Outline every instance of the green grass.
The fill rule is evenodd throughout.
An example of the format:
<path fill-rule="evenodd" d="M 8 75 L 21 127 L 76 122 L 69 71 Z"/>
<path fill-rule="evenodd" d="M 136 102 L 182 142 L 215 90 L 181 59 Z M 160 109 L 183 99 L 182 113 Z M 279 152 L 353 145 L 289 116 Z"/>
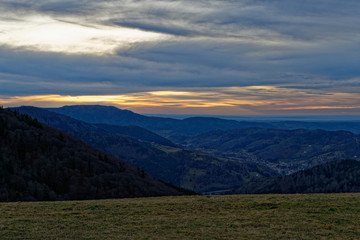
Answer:
<path fill-rule="evenodd" d="M 0 239 L 166 239 L 360 239 L 360 194 L 310 194 L 308 195 L 254 195 L 208 196 L 172 197 L 85 201 L 18 203 L 0 203 Z"/>

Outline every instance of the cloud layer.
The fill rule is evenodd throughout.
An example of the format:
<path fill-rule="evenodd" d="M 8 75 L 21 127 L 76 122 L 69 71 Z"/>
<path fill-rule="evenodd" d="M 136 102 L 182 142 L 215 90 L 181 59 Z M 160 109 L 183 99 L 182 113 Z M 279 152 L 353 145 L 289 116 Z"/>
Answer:
<path fill-rule="evenodd" d="M 271 114 L 318 113 L 327 107 L 334 113 L 346 113 L 359 106 L 360 80 L 360 20 L 358 16 L 360 2 L 355 0 L 343 1 L 338 0 L 300 1 L 275 0 L 237 1 L 228 0 L 212 1 L 117 0 L 105 1 L 83 0 L 79 1 L 5 0 L 0 3 L 0 93 L 0 102 L 8 104 L 26 104 L 26 99 L 21 103 L 8 101 L 17 97 L 37 95 L 84 96 L 125 96 L 155 92 L 191 92 L 193 101 L 200 101 L 196 97 L 213 93 L 211 102 L 223 103 L 211 106 L 193 106 L 180 104 L 184 97 L 179 94 L 171 97 L 179 104 L 175 108 L 192 108 L 182 112 L 191 111 L 231 113 L 235 109 L 246 109 L 246 114 Z M 153 102 L 159 105 L 146 108 L 139 103 L 137 110 L 144 111 L 164 112 L 170 107 L 162 102 Z M 223 97 L 223 89 L 233 89 L 230 97 Z M 249 104 L 245 101 L 262 101 L 270 104 Z M 244 101 L 231 106 L 231 99 Z M 275 91 L 262 91 L 263 85 Z M 123 103 L 116 103 L 120 106 L 137 108 Z M 279 104 L 278 99 L 282 99 L 288 104 Z"/>

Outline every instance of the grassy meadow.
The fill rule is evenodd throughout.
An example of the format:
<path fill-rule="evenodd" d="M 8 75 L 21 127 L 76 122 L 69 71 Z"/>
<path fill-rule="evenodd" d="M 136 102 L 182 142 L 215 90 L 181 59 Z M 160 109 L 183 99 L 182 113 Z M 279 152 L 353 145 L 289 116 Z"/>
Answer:
<path fill-rule="evenodd" d="M 0 203 L 0 239 L 137 239 L 283 239 L 360 239 L 360 194 L 307 194 L 305 195 L 245 195 L 168 197 L 104 200 L 82 201 L 52 202 L 28 202 Z"/>

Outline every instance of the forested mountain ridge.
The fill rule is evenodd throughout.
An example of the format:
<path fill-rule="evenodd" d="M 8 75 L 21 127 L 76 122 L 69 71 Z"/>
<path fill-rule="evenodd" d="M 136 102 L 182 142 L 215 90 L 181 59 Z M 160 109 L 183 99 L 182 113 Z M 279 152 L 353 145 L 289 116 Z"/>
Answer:
<path fill-rule="evenodd" d="M 155 177 L 178 186 L 200 192 L 206 192 L 236 188 L 251 180 L 261 177 L 269 177 L 279 175 L 286 175 L 324 163 L 342 159 L 360 159 L 359 135 L 344 131 L 332 131 L 299 129 L 295 130 L 260 128 L 246 128 L 210 131 L 193 137 L 185 136 L 175 139 L 178 146 L 165 141 L 166 146 L 159 144 L 162 138 L 146 130 L 138 134 L 135 127 L 135 135 L 149 134 L 150 138 L 155 137 L 157 143 L 153 144 L 118 134 L 129 127 L 101 124 L 92 124 L 84 122 L 53 112 L 38 108 L 28 107 L 20 107 L 19 111 L 27 113 L 50 125 L 69 133 L 98 148 L 130 163 L 148 172 Z M 110 106 L 110 112 L 118 111 Z M 90 106 L 82 106 L 87 110 Z M 99 106 L 100 111 L 103 107 Z"/>
<path fill-rule="evenodd" d="M 240 186 L 246 181 L 255 177 L 265 177 L 274 176 L 275 172 L 263 165 L 254 163 L 250 161 L 237 161 L 212 156 L 199 152 L 185 150 L 177 147 L 149 144 L 130 138 L 111 133 L 101 128 L 97 125 L 87 123 L 56 113 L 39 108 L 31 107 L 21 107 L 15 109 L 23 113 L 26 113 L 53 127 L 55 127 L 76 137 L 90 144 L 95 147 L 111 154 L 140 168 L 157 178 L 181 187 L 199 192 L 204 192 L 224 189 L 228 189 Z M 117 126 L 107 126 L 106 128 L 115 128 Z"/>
<path fill-rule="evenodd" d="M 152 143 L 158 144 L 166 146 L 176 147 L 176 144 L 175 144 L 169 140 L 154 133 L 144 128 L 137 126 L 121 126 L 117 125 L 101 124 L 92 124 L 95 126 L 105 130 L 111 133 L 131 137 L 137 140 Z"/>
<path fill-rule="evenodd" d="M 239 189 L 234 192 L 236 193 L 258 194 L 271 193 L 278 193 L 282 194 L 287 193 L 328 193 L 351 192 L 360 192 L 360 162 L 355 160 L 341 160 L 331 162 L 316 166 L 310 169 L 300 171 L 290 175 L 278 177 L 254 180 L 249 182 Z"/>
<path fill-rule="evenodd" d="M 71 106 L 66 106 L 58 108 L 47 109 L 49 110 L 69 116 L 79 120 L 91 123 L 101 123 L 113 125 L 119 125 L 123 126 L 134 125 L 142 127 L 168 138 L 180 138 L 183 136 L 193 136 L 214 130 L 226 130 L 253 127 L 281 129 L 321 129 L 330 131 L 341 130 L 349 131 L 360 134 L 360 121 L 319 121 L 315 122 L 305 121 L 244 121 L 229 120 L 213 117 L 196 117 L 186 118 L 182 120 L 162 117 L 153 117 L 141 115 L 128 110 L 123 110 L 112 106 L 90 105 L 75 105 Z"/>
<path fill-rule="evenodd" d="M 221 130 L 213 131 L 196 136 L 187 138 L 178 143 L 189 149 L 206 152 L 213 155 L 223 157 L 243 159 L 251 159 L 255 162 L 264 164 L 276 171 L 281 175 L 285 175 L 317 165 L 335 160 L 348 159 L 360 159 L 360 136 L 346 131 L 305 130 L 305 129 L 290 130 L 276 129 L 254 128 L 248 128 L 244 129 L 239 129 L 223 131 Z"/>
<path fill-rule="evenodd" d="M 261 126 L 264 124 L 248 122 L 245 121 L 241 122 L 233 120 L 228 120 L 209 117 L 193 117 L 182 120 L 169 118 L 155 117 L 151 117 L 138 114 L 128 110 L 123 110 L 112 106 L 90 105 L 75 105 L 73 106 L 66 106 L 59 108 L 48 108 L 47 110 L 59 113 L 83 121 L 90 123 L 98 123 L 123 126 L 134 125 L 142 127 L 166 137 L 171 136 L 191 136 L 216 129 L 231 129 L 247 127 Z"/>
<path fill-rule="evenodd" d="M 102 124 L 93 124 L 82 121 L 77 120 L 71 117 L 65 115 L 52 112 L 45 109 L 29 106 L 21 106 L 23 107 L 11 108 L 14 110 L 21 112 L 21 113 L 30 115 L 36 118 L 41 122 L 45 124 L 61 130 L 79 138 L 82 138 L 78 134 L 84 133 L 88 133 L 97 134 L 103 136 L 109 136 L 118 135 L 127 138 L 131 138 L 135 140 L 169 146 L 176 146 L 175 144 L 168 140 L 146 129 L 136 126 L 122 126 Z"/>
<path fill-rule="evenodd" d="M 88 199 L 152 196 L 171 195 L 183 195 L 185 192 L 155 179 L 143 171 L 106 153 L 102 152 L 75 138 L 65 133 L 40 123 L 36 120 L 27 115 L 0 109 L 0 201 L 28 201 L 51 200 Z"/>

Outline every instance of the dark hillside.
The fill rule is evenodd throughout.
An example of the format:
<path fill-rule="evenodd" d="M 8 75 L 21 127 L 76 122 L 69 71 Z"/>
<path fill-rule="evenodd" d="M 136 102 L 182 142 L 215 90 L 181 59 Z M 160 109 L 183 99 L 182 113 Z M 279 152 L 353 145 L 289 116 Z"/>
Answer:
<path fill-rule="evenodd" d="M 305 130 L 307 129 L 290 130 L 276 129 L 254 128 L 248 128 L 223 131 L 219 130 L 206 133 L 193 137 L 188 138 L 182 141 L 183 146 L 195 150 L 207 152 L 217 156 L 237 158 L 251 158 L 255 162 L 262 163 L 284 175 L 288 174 L 330 161 L 345 159 L 360 159 L 360 136 L 346 131 Z"/>
<path fill-rule="evenodd" d="M 266 179 L 253 180 L 235 192 L 238 193 L 259 194 L 268 193 L 328 193 L 351 192 L 360 192 L 360 162 L 353 160 L 344 160 L 340 161 L 335 161 L 317 166 L 306 170 L 297 172 L 291 175 Z"/>
<path fill-rule="evenodd" d="M 123 126 L 104 124 L 93 124 L 97 127 L 105 130 L 111 133 L 131 137 L 137 140 L 152 143 L 158 144 L 166 146 L 176 147 L 176 144 L 173 143 L 169 140 L 141 127 L 135 126 Z"/>
<path fill-rule="evenodd" d="M 184 193 L 155 179 L 143 171 L 94 148 L 67 134 L 42 124 L 27 115 L 0 109 L 0 201 L 20 201 L 55 200 L 113 198 L 170 195 L 180 195 Z"/>

